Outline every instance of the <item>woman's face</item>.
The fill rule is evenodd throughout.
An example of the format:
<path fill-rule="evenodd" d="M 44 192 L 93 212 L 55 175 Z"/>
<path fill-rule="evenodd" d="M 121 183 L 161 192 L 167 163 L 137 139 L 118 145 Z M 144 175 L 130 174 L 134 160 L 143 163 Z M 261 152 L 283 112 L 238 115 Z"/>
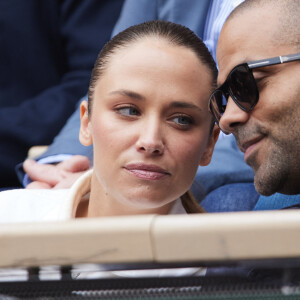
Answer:
<path fill-rule="evenodd" d="M 206 66 L 203 65 L 192 51 L 183 47 L 171 45 L 163 40 L 148 38 L 120 50 L 110 58 L 110 62 L 104 74 L 97 82 L 93 98 L 92 113 L 88 120 L 85 102 L 81 106 L 82 120 L 80 139 L 84 145 L 94 144 L 94 176 L 92 188 L 98 185 L 98 190 L 100 194 L 117 205 L 129 206 L 138 210 L 157 209 L 167 205 L 179 197 L 190 188 L 197 170 L 198 165 L 205 165 L 209 163 L 218 132 L 217 128 L 210 134 L 211 115 L 208 111 L 208 100 L 211 89 L 211 76 Z"/>

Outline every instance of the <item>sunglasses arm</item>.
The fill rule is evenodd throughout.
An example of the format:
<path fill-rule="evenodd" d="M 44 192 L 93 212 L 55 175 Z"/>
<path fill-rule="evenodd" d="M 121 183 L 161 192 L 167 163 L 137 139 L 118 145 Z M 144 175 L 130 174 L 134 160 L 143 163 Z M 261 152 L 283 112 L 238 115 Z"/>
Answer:
<path fill-rule="evenodd" d="M 300 53 L 295 53 L 297 54 L 293 54 L 284 56 L 280 56 L 267 59 L 260 60 L 254 61 L 247 63 L 249 68 L 252 69 L 262 67 L 279 64 L 295 61 L 300 59 Z"/>

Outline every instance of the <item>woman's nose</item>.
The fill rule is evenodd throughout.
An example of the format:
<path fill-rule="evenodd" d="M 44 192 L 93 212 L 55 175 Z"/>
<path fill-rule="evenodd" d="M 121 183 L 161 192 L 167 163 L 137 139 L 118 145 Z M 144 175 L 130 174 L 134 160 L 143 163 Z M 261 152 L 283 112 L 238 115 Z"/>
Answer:
<path fill-rule="evenodd" d="M 245 123 L 246 123 L 249 117 L 249 113 L 244 111 L 238 107 L 236 103 L 233 101 L 231 97 L 229 97 L 224 114 L 222 116 L 219 122 L 219 125 L 222 131 L 229 134 L 230 133 L 234 133 L 235 129 Z"/>
<path fill-rule="evenodd" d="M 148 124 L 144 126 L 141 130 L 140 135 L 137 141 L 136 145 L 137 151 L 152 155 L 159 155 L 163 154 L 165 146 L 164 143 L 163 138 L 163 134 L 161 129 L 157 122 L 148 122 Z"/>

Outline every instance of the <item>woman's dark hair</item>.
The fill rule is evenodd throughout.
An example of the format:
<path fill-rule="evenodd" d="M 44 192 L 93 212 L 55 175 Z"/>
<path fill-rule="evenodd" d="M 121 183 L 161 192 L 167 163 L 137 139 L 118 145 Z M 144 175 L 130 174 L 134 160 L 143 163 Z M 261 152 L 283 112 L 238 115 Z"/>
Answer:
<path fill-rule="evenodd" d="M 94 91 L 98 80 L 104 74 L 112 56 L 120 50 L 125 48 L 136 42 L 149 37 L 160 38 L 175 46 L 180 46 L 189 49 L 195 53 L 199 59 L 208 69 L 211 73 L 212 82 L 211 83 L 211 91 L 216 87 L 217 73 L 218 73 L 215 62 L 207 48 L 200 38 L 187 27 L 167 21 L 155 20 L 132 26 L 121 32 L 112 38 L 103 48 L 99 54 L 96 61 L 92 73 L 88 93 L 88 114 L 91 115 Z M 204 211 L 194 198 L 191 192 L 187 191 L 181 198 L 183 206 L 188 213 L 199 213 Z M 212 128 L 214 123 L 212 118 Z"/>

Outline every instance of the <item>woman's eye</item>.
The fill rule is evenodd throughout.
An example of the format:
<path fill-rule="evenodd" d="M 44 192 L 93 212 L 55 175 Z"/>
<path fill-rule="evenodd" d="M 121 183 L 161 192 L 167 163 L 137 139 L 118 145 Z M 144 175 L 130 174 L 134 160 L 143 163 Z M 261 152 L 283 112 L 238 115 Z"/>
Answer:
<path fill-rule="evenodd" d="M 121 114 L 119 115 L 128 116 L 136 116 L 140 115 L 140 112 L 134 107 L 119 107 L 121 108 L 116 108 L 117 113 Z"/>
<path fill-rule="evenodd" d="M 192 125 L 193 123 L 194 125 L 194 121 L 191 117 L 185 116 L 177 116 L 173 118 L 172 119 L 174 123 L 175 121 L 176 125 L 181 126 L 185 128 L 186 128 Z"/>

